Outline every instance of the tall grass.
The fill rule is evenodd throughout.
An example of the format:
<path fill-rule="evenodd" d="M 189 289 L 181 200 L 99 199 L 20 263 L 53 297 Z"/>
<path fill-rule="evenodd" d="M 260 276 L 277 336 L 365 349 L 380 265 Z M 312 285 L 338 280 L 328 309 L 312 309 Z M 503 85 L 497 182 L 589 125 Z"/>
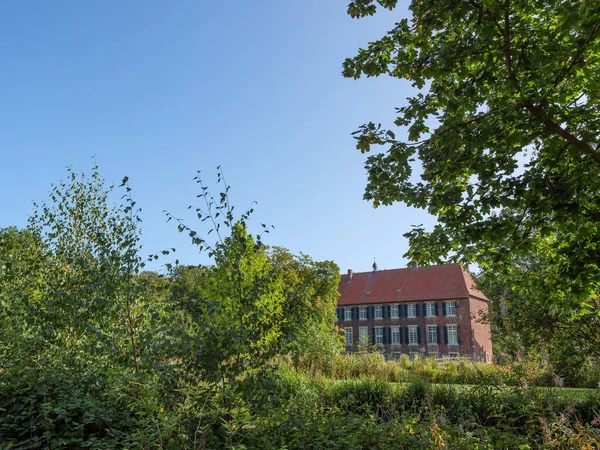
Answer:
<path fill-rule="evenodd" d="M 593 448 L 600 439 L 600 395 L 592 396 L 583 401 L 557 395 L 553 389 L 508 386 L 485 378 L 481 383 L 467 386 L 429 383 L 416 376 L 406 383 L 391 383 L 374 375 L 341 379 L 334 379 L 283 366 L 276 375 L 279 386 L 285 385 L 286 402 L 272 404 L 286 409 L 275 421 L 270 414 L 261 425 L 260 444 L 261 448 L 278 448 L 284 441 L 287 448 L 550 448 Z M 419 362 L 411 363 L 411 367 L 422 367 Z M 295 388 L 299 389 L 295 398 L 293 394 Z"/>
<path fill-rule="evenodd" d="M 375 352 L 366 352 L 350 354 L 338 354 L 333 356 L 324 364 L 317 366 L 313 364 L 300 364 L 301 369 L 313 375 L 320 375 L 337 380 L 341 380 L 365 377 L 374 377 L 382 381 L 405 383 L 417 378 L 425 382 L 440 384 L 476 384 L 489 380 L 500 385 L 515 386 L 525 386 L 552 387 L 557 385 L 556 379 L 550 366 L 530 362 L 526 362 L 510 365 L 501 365 L 479 362 L 446 360 L 441 364 L 435 359 L 411 359 L 404 355 L 399 360 L 385 360 L 382 354 Z"/>

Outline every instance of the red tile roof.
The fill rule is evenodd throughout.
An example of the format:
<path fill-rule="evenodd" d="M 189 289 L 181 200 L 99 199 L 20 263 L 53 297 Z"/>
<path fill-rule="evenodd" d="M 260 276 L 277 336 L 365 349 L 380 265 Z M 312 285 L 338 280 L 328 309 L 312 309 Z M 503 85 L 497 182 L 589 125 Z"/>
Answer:
<path fill-rule="evenodd" d="M 442 265 L 412 269 L 408 268 L 357 273 L 353 273 L 352 280 L 348 282 L 348 274 L 342 275 L 338 290 L 341 294 L 337 304 L 341 305 L 369 304 L 380 303 L 466 298 L 473 296 L 484 300 L 488 300 L 483 293 L 477 290 L 470 275 L 457 264 Z"/>

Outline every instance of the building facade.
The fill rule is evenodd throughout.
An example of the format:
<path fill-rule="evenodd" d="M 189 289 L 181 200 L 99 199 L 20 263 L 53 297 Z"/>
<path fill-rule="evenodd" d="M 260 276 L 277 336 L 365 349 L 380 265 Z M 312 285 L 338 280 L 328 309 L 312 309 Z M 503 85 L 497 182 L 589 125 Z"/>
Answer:
<path fill-rule="evenodd" d="M 388 270 L 365 272 L 356 274 L 351 271 L 341 276 L 339 287 L 340 296 L 336 312 L 339 326 L 344 331 L 347 352 L 357 352 L 361 346 L 379 346 L 387 358 L 399 358 L 403 353 L 412 357 L 469 357 L 475 360 L 492 361 L 492 348 L 489 324 L 484 320 L 487 314 L 489 300 L 476 288 L 470 275 L 457 264 L 450 265 Z"/>

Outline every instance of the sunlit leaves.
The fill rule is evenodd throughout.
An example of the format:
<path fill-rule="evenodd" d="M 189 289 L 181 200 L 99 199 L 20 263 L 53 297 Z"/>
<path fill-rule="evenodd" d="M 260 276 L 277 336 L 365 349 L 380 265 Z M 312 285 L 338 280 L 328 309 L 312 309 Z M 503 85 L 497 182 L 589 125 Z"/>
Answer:
<path fill-rule="evenodd" d="M 126 176 L 121 186 L 125 192 L 121 204 L 110 205 L 113 187 L 106 186 L 95 165 L 89 177 L 68 169 L 68 179 L 52 187 L 48 200 L 37 205 L 26 232 L 38 239 L 38 264 L 29 264 L 30 278 L 24 277 L 36 290 L 42 307 L 28 312 L 24 324 L 36 324 L 31 343 L 37 339 L 44 342 L 44 347 L 28 350 L 27 355 L 35 359 L 37 351 L 68 351 L 73 359 L 82 352 L 103 353 L 103 361 L 110 364 L 116 360 L 133 365 L 137 364 L 138 356 L 134 335 L 139 321 L 133 306 L 140 294 L 135 282 L 135 277 L 142 266 L 139 254 L 139 219 Z M 13 292 L 12 306 L 24 308 L 28 303 L 27 297 Z"/>
<path fill-rule="evenodd" d="M 592 249 L 600 237 L 593 225 L 600 220 L 600 160 L 599 143 L 600 114 L 597 101 L 600 95 L 600 8 L 597 2 L 509 1 L 414 0 L 411 4 L 412 18 L 399 20 L 391 31 L 343 62 L 343 76 L 353 78 L 385 75 L 409 81 L 421 91 L 396 110 L 395 126 L 404 127 L 409 141 L 397 140 L 394 132 L 369 122 L 353 133 L 357 149 L 364 153 L 382 145 L 388 151 L 367 158 L 368 182 L 364 197 L 376 206 L 400 202 L 429 211 L 440 224 L 430 231 L 417 228 L 406 234 L 410 241 L 409 259 L 424 264 L 447 259 L 495 265 L 510 253 L 527 254 L 535 249 L 539 234 L 554 234 L 556 259 L 554 287 L 571 292 L 577 298 L 585 298 L 598 288 L 600 261 Z M 396 2 L 353 1 L 347 10 L 353 18 L 375 14 L 378 5 L 392 9 Z M 414 160 L 421 162 L 421 181 L 413 179 Z"/>

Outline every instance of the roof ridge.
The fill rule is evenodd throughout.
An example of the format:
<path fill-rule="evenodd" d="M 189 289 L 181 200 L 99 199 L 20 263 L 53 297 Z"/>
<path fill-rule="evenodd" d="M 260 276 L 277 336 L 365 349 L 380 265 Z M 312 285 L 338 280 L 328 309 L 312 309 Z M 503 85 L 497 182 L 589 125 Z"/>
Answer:
<path fill-rule="evenodd" d="M 487 301 L 485 295 L 477 289 L 475 284 L 469 273 L 459 264 L 453 263 L 445 265 L 434 265 L 427 267 L 419 267 L 415 269 L 401 268 L 376 271 L 353 273 L 351 282 L 346 274 L 341 274 L 339 287 L 340 297 L 340 304 L 370 304 L 384 302 L 425 301 L 475 297 Z"/>
<path fill-rule="evenodd" d="M 451 263 L 449 264 L 436 264 L 429 266 L 418 266 L 416 270 L 423 269 L 430 269 L 438 267 L 444 268 L 453 265 L 459 265 L 455 263 Z M 384 272 L 405 271 L 409 271 L 412 269 L 409 267 L 399 267 L 401 268 L 387 269 L 379 269 L 375 272 Z M 373 270 L 368 270 L 370 271 L 358 272 L 352 271 L 353 276 L 358 275 L 365 274 L 369 274 L 373 273 Z M 347 273 L 341 273 L 340 276 L 347 276 Z"/>

